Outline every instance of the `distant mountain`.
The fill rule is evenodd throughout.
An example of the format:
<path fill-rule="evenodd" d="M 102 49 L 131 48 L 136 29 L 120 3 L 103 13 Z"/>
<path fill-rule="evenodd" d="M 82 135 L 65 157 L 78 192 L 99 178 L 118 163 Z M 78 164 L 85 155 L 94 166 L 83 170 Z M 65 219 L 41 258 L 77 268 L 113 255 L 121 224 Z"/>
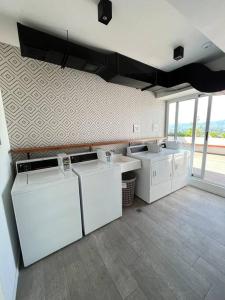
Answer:
<path fill-rule="evenodd" d="M 225 118 L 224 120 L 212 121 L 210 123 L 210 131 L 221 132 L 221 133 L 224 132 L 225 134 Z M 181 123 L 179 124 L 178 125 L 178 131 L 184 131 L 193 127 L 192 123 Z M 205 129 L 206 123 L 204 122 L 198 122 L 197 125 L 197 127 L 203 130 Z M 175 125 L 176 124 L 170 124 L 169 129 L 170 132 L 174 131 Z"/>

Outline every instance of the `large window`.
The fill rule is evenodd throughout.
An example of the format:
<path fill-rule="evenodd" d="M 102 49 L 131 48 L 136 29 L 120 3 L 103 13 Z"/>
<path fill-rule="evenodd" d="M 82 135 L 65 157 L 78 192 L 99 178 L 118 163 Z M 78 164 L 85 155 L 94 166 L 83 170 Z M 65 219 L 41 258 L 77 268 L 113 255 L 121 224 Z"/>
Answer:
<path fill-rule="evenodd" d="M 177 131 L 177 140 L 181 142 L 184 146 L 184 147 L 189 149 L 191 150 L 192 141 L 193 125 L 194 113 L 195 103 L 195 99 L 189 99 L 191 100 L 182 101 L 178 103 L 178 112 Z"/>
<path fill-rule="evenodd" d="M 176 115 L 176 102 L 172 103 L 169 103 L 168 106 L 168 139 L 170 140 L 174 140 L 175 138 L 175 131 Z"/>
<path fill-rule="evenodd" d="M 169 139 L 174 139 L 180 141 L 185 149 L 190 149 L 192 152 L 192 172 L 193 176 L 196 176 L 215 184 L 225 186 L 225 95 L 220 95 L 212 96 L 204 95 L 202 96 L 197 96 L 190 99 L 173 101 L 167 104 L 167 134 Z"/>

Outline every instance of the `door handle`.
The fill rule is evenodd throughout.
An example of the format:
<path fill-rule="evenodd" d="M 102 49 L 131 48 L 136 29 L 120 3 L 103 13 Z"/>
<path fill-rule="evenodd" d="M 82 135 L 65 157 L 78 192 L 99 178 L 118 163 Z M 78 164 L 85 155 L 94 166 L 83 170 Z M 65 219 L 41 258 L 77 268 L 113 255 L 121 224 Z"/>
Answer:
<path fill-rule="evenodd" d="M 205 139 L 207 143 L 208 140 L 208 136 L 209 132 L 207 131 L 205 134 Z"/>

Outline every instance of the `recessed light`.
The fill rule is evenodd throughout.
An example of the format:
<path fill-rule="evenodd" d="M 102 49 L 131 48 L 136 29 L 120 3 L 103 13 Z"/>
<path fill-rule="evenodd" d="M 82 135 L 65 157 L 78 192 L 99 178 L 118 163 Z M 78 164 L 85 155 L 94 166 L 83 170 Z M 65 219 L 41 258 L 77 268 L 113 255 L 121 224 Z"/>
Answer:
<path fill-rule="evenodd" d="M 213 43 L 211 42 L 207 42 L 203 44 L 202 43 L 202 48 L 205 49 L 211 48 L 213 45 Z"/>

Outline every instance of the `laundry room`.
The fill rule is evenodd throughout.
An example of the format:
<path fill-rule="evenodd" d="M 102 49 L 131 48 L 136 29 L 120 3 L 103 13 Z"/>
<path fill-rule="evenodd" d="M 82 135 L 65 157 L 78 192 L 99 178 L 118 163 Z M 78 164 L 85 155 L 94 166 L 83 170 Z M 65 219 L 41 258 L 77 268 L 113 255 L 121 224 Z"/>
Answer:
<path fill-rule="evenodd" d="M 0 300 L 113 299 L 124 300 L 145 299 L 225 299 L 225 276 L 223 268 L 225 261 L 225 138 L 225 51 L 223 33 L 219 34 L 225 6 L 221 0 L 217 0 L 218 6 L 208 3 L 203 7 L 200 1 L 152 0 L 130 1 L 108 0 L 48 1 L 0 1 Z M 218 15 L 218 20 L 210 20 L 212 26 L 206 26 L 211 11 Z"/>

